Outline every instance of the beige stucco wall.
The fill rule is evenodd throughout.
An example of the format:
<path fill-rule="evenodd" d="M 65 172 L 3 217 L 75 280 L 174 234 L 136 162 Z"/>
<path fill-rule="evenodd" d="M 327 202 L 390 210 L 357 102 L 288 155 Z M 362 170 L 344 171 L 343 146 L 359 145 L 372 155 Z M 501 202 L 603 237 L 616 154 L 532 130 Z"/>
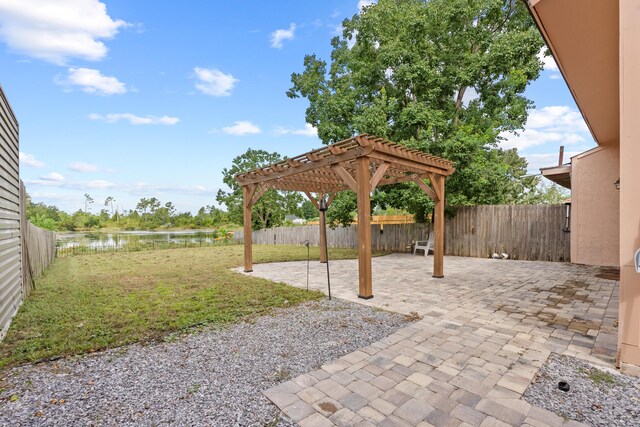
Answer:
<path fill-rule="evenodd" d="M 620 191 L 616 189 L 614 183 L 619 178 L 619 149 L 615 146 L 599 147 L 571 158 L 571 262 L 583 264 L 606 266 L 619 266 L 619 209 Z"/>
<path fill-rule="evenodd" d="M 633 255 L 640 246 L 640 78 L 640 51 L 637 44 L 640 39 L 640 3 L 636 0 L 620 0 L 620 112 L 620 171 L 621 175 L 620 220 L 620 258 L 621 272 L 619 326 L 619 344 L 621 361 L 640 366 L 640 273 L 636 273 L 633 266 Z"/>

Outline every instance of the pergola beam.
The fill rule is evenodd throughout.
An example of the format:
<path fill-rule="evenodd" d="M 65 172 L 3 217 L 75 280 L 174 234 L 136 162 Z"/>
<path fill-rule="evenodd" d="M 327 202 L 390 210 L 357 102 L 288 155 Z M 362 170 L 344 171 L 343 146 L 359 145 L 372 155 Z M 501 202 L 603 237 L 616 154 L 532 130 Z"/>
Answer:
<path fill-rule="evenodd" d="M 420 177 L 416 176 L 414 176 L 412 180 L 414 182 L 427 194 L 427 196 L 431 198 L 434 202 L 438 202 L 440 199 L 435 191 L 428 186 Z M 432 185 L 434 185 L 433 182 Z"/>
<path fill-rule="evenodd" d="M 419 171 L 423 173 L 428 172 L 432 172 L 432 173 L 448 175 L 454 171 L 450 172 L 446 170 L 440 169 L 436 167 L 422 164 L 415 160 L 411 159 L 406 159 L 397 157 L 386 153 L 380 152 L 373 152 L 369 157 L 383 162 L 387 162 L 396 164 L 405 168 L 408 168 L 412 171 Z"/>
<path fill-rule="evenodd" d="M 444 198 L 444 188 L 441 189 L 439 185 L 436 184 L 437 179 L 434 173 L 428 172 L 429 179 L 431 182 L 434 190 L 436 194 L 437 200 L 433 199 L 434 201 L 441 200 Z"/>
<path fill-rule="evenodd" d="M 378 167 L 376 171 L 371 178 L 370 183 L 370 192 L 373 192 L 377 186 L 384 176 L 389 167 L 389 163 L 383 163 L 378 166 Z"/>
<path fill-rule="evenodd" d="M 327 166 L 369 155 L 373 151 L 373 147 L 368 146 L 366 147 L 361 147 L 335 155 L 330 155 L 308 163 L 303 163 L 299 165 L 277 173 L 277 178 L 281 178 L 305 172 Z M 270 175 L 259 175 L 254 177 L 240 178 L 240 176 L 236 177 L 242 185 L 254 184 L 276 178 Z"/>
<path fill-rule="evenodd" d="M 352 191 L 357 192 L 358 190 L 358 184 L 351 174 L 340 164 L 332 164 L 332 169 L 341 177 L 343 181 Z"/>
<path fill-rule="evenodd" d="M 249 205 L 251 206 L 255 205 L 258 201 L 266 192 L 272 188 L 272 185 L 269 183 L 263 183 L 260 187 L 259 189 L 254 190 L 254 194 L 251 197 Z"/>

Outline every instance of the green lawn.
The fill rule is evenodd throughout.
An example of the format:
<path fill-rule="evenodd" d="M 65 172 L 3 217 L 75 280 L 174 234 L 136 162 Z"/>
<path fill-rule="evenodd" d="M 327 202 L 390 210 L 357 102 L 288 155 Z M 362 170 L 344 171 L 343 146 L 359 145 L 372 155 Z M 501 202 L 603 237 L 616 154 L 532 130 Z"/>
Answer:
<path fill-rule="evenodd" d="M 36 289 L 22 306 L 0 347 L 0 367 L 69 355 L 85 353 L 135 342 L 161 339 L 170 333 L 205 324 L 222 324 L 265 313 L 273 308 L 297 304 L 304 301 L 321 298 L 322 294 L 232 272 L 228 268 L 243 265 L 243 247 L 239 245 L 228 246 L 163 250 L 147 252 L 117 253 L 77 256 L 56 259 L 44 276 L 37 281 Z M 254 245 L 254 262 L 258 263 L 307 259 L 307 248 L 302 246 L 266 246 Z M 331 249 L 330 259 L 356 258 L 358 254 L 355 250 Z M 318 248 L 311 248 L 312 259 L 318 259 Z"/>

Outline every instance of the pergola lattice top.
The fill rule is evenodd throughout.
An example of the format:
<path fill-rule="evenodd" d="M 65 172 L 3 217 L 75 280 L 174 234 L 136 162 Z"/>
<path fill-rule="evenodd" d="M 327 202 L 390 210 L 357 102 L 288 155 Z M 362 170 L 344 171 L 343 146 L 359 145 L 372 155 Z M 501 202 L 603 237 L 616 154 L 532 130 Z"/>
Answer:
<path fill-rule="evenodd" d="M 237 175 L 236 179 L 242 186 L 263 183 L 268 183 L 270 188 L 283 190 L 330 193 L 351 189 L 355 191 L 355 159 L 367 156 L 371 161 L 370 168 L 378 186 L 421 179 L 429 179 L 431 174 L 449 176 L 456 169 L 451 161 L 400 145 L 384 139 L 362 134 L 343 141 L 264 167 Z"/>
<path fill-rule="evenodd" d="M 411 181 L 416 183 L 435 203 L 434 216 L 434 277 L 443 277 L 445 178 L 455 171 L 454 165 L 451 161 L 405 147 L 375 136 L 362 134 L 343 141 L 264 167 L 236 175 L 236 179 L 243 189 L 245 272 L 252 272 L 252 207 L 266 191 L 272 189 L 304 192 L 316 207 L 320 208 L 319 201 L 329 195 L 326 205 L 330 204 L 337 191 L 352 190 L 357 194 L 359 269 L 359 298 L 373 298 L 372 287 L 370 208 L 370 194 L 377 186 Z M 321 232 L 320 245 L 326 249 L 321 252 L 321 262 L 327 261 L 326 242 Z M 321 230 L 325 225 L 325 216 L 323 210 L 319 214 Z M 429 179 L 428 185 L 424 180 Z"/>

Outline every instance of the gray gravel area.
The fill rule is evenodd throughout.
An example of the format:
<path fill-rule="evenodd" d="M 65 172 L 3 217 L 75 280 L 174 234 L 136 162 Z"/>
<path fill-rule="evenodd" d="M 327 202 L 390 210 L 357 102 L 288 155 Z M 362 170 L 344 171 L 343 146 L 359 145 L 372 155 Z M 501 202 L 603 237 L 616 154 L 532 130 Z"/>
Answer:
<path fill-rule="evenodd" d="M 592 365 L 575 358 L 552 354 L 546 364 L 524 394 L 524 399 L 530 403 L 541 407 L 553 412 L 567 419 L 572 419 L 593 426 L 640 426 L 640 378 L 624 375 L 613 369 L 609 369 Z M 561 380 L 569 383 L 570 389 L 566 392 L 559 390 L 558 384 Z"/>
<path fill-rule="evenodd" d="M 48 426 L 92 425 L 127 426 L 183 425 L 187 426 L 268 425 L 293 425 L 289 420 L 280 418 L 278 410 L 260 393 L 276 384 L 314 369 L 356 349 L 370 344 L 409 324 L 403 316 L 377 310 L 364 306 L 334 299 L 307 303 L 297 307 L 279 310 L 271 315 L 216 330 L 201 331 L 192 335 L 178 337 L 172 342 L 149 345 L 133 345 L 96 354 L 15 368 L 2 372 L 4 389 L 0 394 L 0 425 L 23 426 L 39 425 Z"/>

